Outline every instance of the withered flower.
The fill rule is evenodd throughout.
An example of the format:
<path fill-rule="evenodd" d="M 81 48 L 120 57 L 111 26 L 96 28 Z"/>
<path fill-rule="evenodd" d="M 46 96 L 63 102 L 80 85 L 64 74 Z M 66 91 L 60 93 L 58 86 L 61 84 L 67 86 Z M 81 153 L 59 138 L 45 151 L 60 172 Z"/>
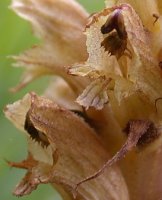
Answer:
<path fill-rule="evenodd" d="M 162 73 L 161 69 L 162 55 L 162 21 L 161 17 L 162 7 L 161 1 L 106 0 L 106 9 L 89 17 L 85 10 L 73 0 L 13 0 L 12 7 L 18 14 L 31 22 L 35 33 L 44 40 L 40 46 L 35 47 L 19 56 L 15 56 L 18 65 L 22 65 L 27 68 L 23 80 L 15 90 L 21 88 L 34 79 L 45 74 L 57 75 L 58 79 L 53 80 L 41 98 L 32 92 L 28 94 L 22 99 L 13 104 L 6 107 L 5 114 L 18 128 L 25 132 L 28 142 L 28 158 L 19 163 L 9 162 L 10 166 L 27 169 L 27 173 L 14 192 L 18 197 L 31 193 L 39 184 L 50 183 L 57 189 L 65 200 L 77 199 L 78 200 L 162 200 L 162 174 L 161 170 L 162 148 L 162 101 Z"/>

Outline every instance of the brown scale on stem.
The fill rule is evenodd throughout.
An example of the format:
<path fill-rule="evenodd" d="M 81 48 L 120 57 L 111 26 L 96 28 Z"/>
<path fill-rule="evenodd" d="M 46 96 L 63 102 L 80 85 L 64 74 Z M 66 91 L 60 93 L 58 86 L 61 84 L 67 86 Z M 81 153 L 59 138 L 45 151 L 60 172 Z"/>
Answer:
<path fill-rule="evenodd" d="M 152 142 L 157 138 L 158 138 L 159 134 L 158 130 L 155 126 L 153 122 L 149 121 L 146 121 L 145 124 L 146 122 L 148 123 L 148 127 L 144 134 L 141 135 L 138 140 L 137 145 L 139 147 L 145 146 L 146 145 Z M 138 127 L 138 124 L 143 123 L 144 123 L 144 121 L 142 120 L 130 120 L 127 125 L 125 129 L 124 128 L 124 132 L 128 135 L 128 138 L 132 127 L 134 126 L 135 128 L 136 124 Z"/>
<path fill-rule="evenodd" d="M 84 179 L 77 184 L 75 189 L 74 192 L 75 193 L 80 185 L 86 182 L 94 179 L 103 174 L 106 168 L 109 167 L 110 167 L 117 162 L 125 157 L 127 153 L 133 149 L 134 147 L 139 146 L 137 147 L 142 147 L 152 142 L 157 138 L 158 138 L 159 134 L 158 130 L 155 126 L 153 122 L 148 120 L 130 120 L 127 124 L 125 129 L 124 130 L 127 136 L 127 140 L 126 141 L 119 151 L 109 160 L 95 173 L 92 175 Z"/>

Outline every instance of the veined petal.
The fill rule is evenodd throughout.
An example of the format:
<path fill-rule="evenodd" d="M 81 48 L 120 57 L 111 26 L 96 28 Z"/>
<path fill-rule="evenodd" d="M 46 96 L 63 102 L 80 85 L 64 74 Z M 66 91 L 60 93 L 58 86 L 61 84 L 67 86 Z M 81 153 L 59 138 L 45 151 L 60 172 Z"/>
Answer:
<path fill-rule="evenodd" d="M 28 171 L 25 177 L 17 187 L 15 193 L 18 196 L 28 194 L 40 184 L 45 183 L 57 184 L 58 190 L 62 190 L 63 196 L 69 199 L 73 199 L 73 189 L 78 182 L 101 167 L 108 157 L 109 157 L 107 152 L 103 147 L 95 132 L 80 117 L 73 113 L 60 107 L 54 103 L 46 99 L 39 97 L 34 94 L 30 94 L 22 100 L 15 104 L 7 106 L 6 115 L 14 124 L 17 123 L 16 116 L 20 114 L 16 111 L 28 110 L 22 116 L 21 122 L 32 139 L 36 141 L 32 143 L 35 143 L 43 148 L 49 148 L 52 150 L 48 150 L 48 155 L 52 151 L 53 162 L 50 162 L 46 159 L 39 158 L 40 153 L 36 153 L 37 149 L 36 147 L 33 151 L 33 147 L 30 144 L 29 149 L 30 154 L 27 159 L 21 163 L 14 163 L 10 162 L 10 165 L 15 167 L 26 168 Z M 120 172 L 116 166 L 114 166 L 106 170 L 104 174 L 94 180 L 81 185 L 78 189 L 76 199 L 79 200 L 105 200 L 109 199 L 114 200 L 129 200 L 127 189 L 124 181 Z M 24 109 L 26 99 L 30 99 L 31 103 Z M 10 110 L 15 117 L 10 118 Z"/>
<path fill-rule="evenodd" d="M 87 57 L 87 54 L 85 41 L 85 37 L 83 33 L 84 27 L 87 21 L 88 14 L 78 3 L 73 0 L 66 1 L 64 0 L 21 0 L 13 0 L 11 8 L 19 15 L 31 23 L 35 33 L 38 36 L 43 40 L 42 44 L 40 46 L 36 46 L 20 55 L 21 56 L 14 57 L 17 62 L 19 66 L 23 66 L 26 68 L 25 79 L 23 78 L 22 83 L 15 89 L 17 90 L 33 80 L 33 79 L 38 77 L 44 74 L 57 74 L 62 76 L 70 81 L 67 77 L 66 71 L 68 66 L 76 62 L 85 61 Z"/>
<path fill-rule="evenodd" d="M 36 34 L 45 40 L 51 40 L 51 41 L 55 40 L 53 34 L 55 34 L 59 36 L 65 40 L 76 40 L 77 37 L 78 39 L 78 34 L 82 29 L 86 22 L 86 19 L 88 16 L 87 12 L 84 10 L 82 6 L 78 4 L 75 0 L 69 0 L 68 2 L 64 0 L 33 0 L 13 0 L 11 7 L 17 14 L 24 18 L 32 23 L 33 27 L 34 30 Z M 68 29 L 72 31 L 74 32 L 69 32 Z"/>
<path fill-rule="evenodd" d="M 77 102 L 81 105 L 85 107 L 87 109 L 92 106 L 99 110 L 103 108 L 104 106 L 104 104 L 108 103 L 108 98 L 107 91 L 109 84 L 109 83 L 111 80 L 103 78 L 105 77 L 100 77 L 94 81 L 89 85 L 87 87 L 83 92 L 77 99 Z"/>
<path fill-rule="evenodd" d="M 69 70 L 69 74 L 80 76 L 87 76 L 92 72 L 94 71 L 94 67 L 92 67 L 83 63 L 81 64 L 77 64 L 72 66 Z"/>

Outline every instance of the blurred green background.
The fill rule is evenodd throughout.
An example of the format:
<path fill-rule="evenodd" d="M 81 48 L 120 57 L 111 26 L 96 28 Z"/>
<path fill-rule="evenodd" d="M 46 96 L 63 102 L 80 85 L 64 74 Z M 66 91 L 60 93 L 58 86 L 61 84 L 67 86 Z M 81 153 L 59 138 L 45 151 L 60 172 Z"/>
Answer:
<path fill-rule="evenodd" d="M 12 55 L 18 54 L 24 50 L 29 48 L 34 44 L 40 42 L 32 34 L 31 28 L 28 23 L 17 16 L 7 7 L 10 5 L 11 0 L 0 0 L 0 112 L 0 166 L 0 200 L 15 200 L 19 198 L 12 196 L 12 191 L 16 185 L 21 179 L 25 172 L 26 171 L 14 169 L 10 169 L 5 162 L 4 159 L 15 161 L 19 161 L 25 158 L 27 148 L 26 147 L 26 142 L 24 136 L 5 118 L 3 113 L 3 109 L 6 104 L 11 103 L 20 98 L 29 91 L 36 91 L 37 93 L 41 93 L 48 82 L 48 78 L 46 77 L 40 79 L 31 84 L 21 91 L 15 94 L 9 92 L 9 89 L 17 84 L 23 69 L 11 67 L 13 61 L 6 57 Z M 23 200 L 34 200 L 38 199 L 45 200 L 57 200 L 61 199 L 57 193 L 48 185 L 40 185 L 37 190 L 30 195 L 26 197 L 22 197 Z M 103 8 L 104 4 L 104 0 L 79 0 L 80 3 L 91 13 L 98 11 Z"/>

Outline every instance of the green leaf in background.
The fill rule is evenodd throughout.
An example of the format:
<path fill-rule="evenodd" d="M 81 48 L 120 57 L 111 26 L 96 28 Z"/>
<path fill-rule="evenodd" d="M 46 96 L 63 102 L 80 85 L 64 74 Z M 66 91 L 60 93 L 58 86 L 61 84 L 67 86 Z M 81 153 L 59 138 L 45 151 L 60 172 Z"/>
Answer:
<path fill-rule="evenodd" d="M 19 69 L 11 67 L 12 60 L 11 60 L 6 56 L 18 54 L 24 50 L 29 48 L 34 44 L 40 42 L 32 34 L 31 28 L 28 23 L 17 16 L 8 8 L 12 0 L 0 0 L 0 200 L 16 200 L 17 198 L 12 195 L 12 191 L 23 175 L 24 175 L 25 171 L 21 171 L 16 169 L 10 169 L 7 165 L 4 160 L 6 159 L 14 161 L 19 161 L 25 157 L 27 147 L 26 146 L 25 138 L 23 136 L 4 116 L 3 109 L 5 105 L 19 99 L 28 91 L 35 91 L 40 94 L 44 89 L 48 82 L 48 77 L 41 78 L 28 86 L 22 91 L 15 94 L 9 92 L 9 89 L 17 84 L 23 69 Z M 29 196 L 21 198 L 24 200 L 34 200 L 38 199 L 43 200 L 61 200 L 60 196 L 48 185 L 42 185 L 35 191 Z M 80 3 L 91 13 L 95 12 L 103 8 L 104 4 L 104 0 L 79 0 Z"/>

